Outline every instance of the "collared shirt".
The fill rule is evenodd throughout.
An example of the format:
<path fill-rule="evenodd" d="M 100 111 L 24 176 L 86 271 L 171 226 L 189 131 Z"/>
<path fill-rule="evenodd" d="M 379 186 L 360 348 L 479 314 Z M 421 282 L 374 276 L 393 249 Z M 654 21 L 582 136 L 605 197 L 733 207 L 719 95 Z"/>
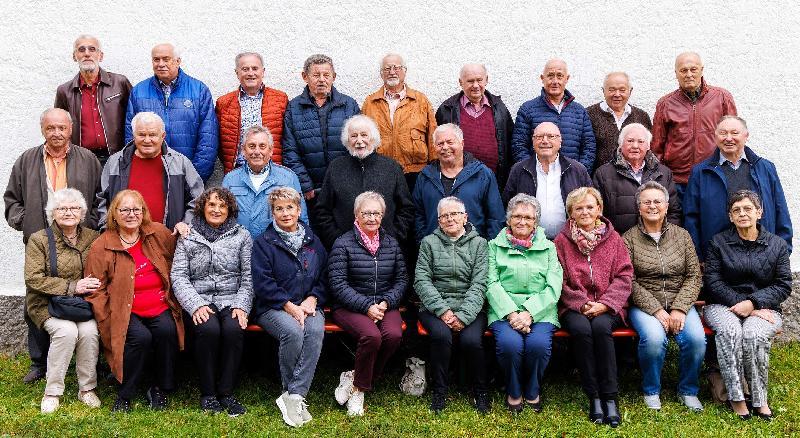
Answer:
<path fill-rule="evenodd" d="M 610 113 L 614 118 L 617 127 L 620 131 L 624 122 L 628 117 L 631 114 L 632 110 L 630 105 L 626 103 L 622 116 L 618 117 L 616 113 L 605 101 L 600 101 L 600 108 L 604 111 Z"/>
<path fill-rule="evenodd" d="M 81 146 L 91 150 L 105 149 L 106 145 L 106 139 L 97 100 L 98 86 L 100 77 L 98 75 L 93 83 L 89 84 L 85 82 L 81 75 L 80 80 L 81 105 L 80 120 L 80 136 Z"/>
<path fill-rule="evenodd" d="M 561 100 L 557 105 L 554 105 L 554 106 L 556 110 L 559 114 L 561 113 L 563 108 L 565 104 L 566 99 L 566 95 L 564 95 Z"/>
<path fill-rule="evenodd" d="M 639 168 L 640 169 L 634 169 L 631 163 L 626 160 L 625 159 L 625 163 L 627 164 L 629 174 L 640 184 L 642 183 L 643 171 L 645 167 L 645 163 L 644 160 Z"/>
<path fill-rule="evenodd" d="M 740 156 L 736 161 L 737 162 L 732 162 L 726 158 L 725 157 L 724 155 L 720 153 L 719 166 L 723 165 L 725 162 L 729 162 L 731 167 L 733 170 L 737 170 L 741 164 L 743 160 L 748 161 L 745 154 L 743 150 Z"/>
<path fill-rule="evenodd" d="M 393 117 L 396 110 L 400 103 L 406 96 L 406 88 L 405 83 L 401 91 L 397 93 L 393 93 L 384 87 L 384 96 L 388 103 L 389 107 L 389 120 L 393 125 Z"/>
<path fill-rule="evenodd" d="M 691 92 L 688 92 L 684 91 L 684 93 L 692 102 L 696 102 L 699 98 L 701 94 L 702 90 L 702 85 L 695 90 Z"/>
<path fill-rule="evenodd" d="M 177 76 L 174 80 L 173 80 L 168 84 L 166 84 L 159 80 L 159 85 L 165 97 L 165 105 L 168 105 L 170 94 L 171 96 L 171 91 L 177 86 L 178 78 Z"/>
<path fill-rule="evenodd" d="M 536 169 L 537 187 L 535 196 L 541 205 L 540 224 L 545 230 L 546 237 L 552 240 L 559 233 L 566 222 L 566 211 L 561 192 L 561 170 L 560 163 L 557 155 L 554 162 L 550 164 L 549 169 L 545 174 L 543 167 L 536 156 Z"/>
<path fill-rule="evenodd" d="M 244 135 L 247 129 L 253 126 L 259 125 L 263 125 L 261 112 L 263 99 L 263 91 L 264 87 L 263 84 L 255 96 L 251 96 L 240 86 L 239 98 L 240 108 L 240 136 L 237 149 L 238 151 L 235 166 L 237 167 L 243 164 L 245 160 L 243 159 L 242 147 L 244 140 Z"/>
<path fill-rule="evenodd" d="M 487 108 L 491 108 L 489 101 L 485 93 L 482 98 L 477 107 L 473 104 L 471 102 L 465 94 L 461 96 L 460 103 L 463 108 L 464 108 L 467 114 L 474 118 L 478 118 Z"/>
<path fill-rule="evenodd" d="M 258 190 L 263 182 L 266 180 L 269 175 L 271 164 L 271 160 L 262 170 L 262 171 L 257 173 L 252 170 L 248 164 L 245 164 L 244 167 L 255 189 Z"/>
<path fill-rule="evenodd" d="M 47 145 L 44 146 L 43 156 L 47 179 L 47 184 L 48 194 L 67 187 L 67 174 L 66 170 L 67 166 L 67 158 L 70 148 L 68 144 L 65 155 L 61 158 L 54 158 L 49 151 Z"/>

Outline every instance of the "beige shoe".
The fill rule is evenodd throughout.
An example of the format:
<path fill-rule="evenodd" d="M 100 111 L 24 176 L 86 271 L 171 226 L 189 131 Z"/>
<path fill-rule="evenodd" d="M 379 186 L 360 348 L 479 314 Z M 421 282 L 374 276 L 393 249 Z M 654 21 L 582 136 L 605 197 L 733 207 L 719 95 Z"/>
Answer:
<path fill-rule="evenodd" d="M 41 406 L 41 413 L 45 414 L 49 414 L 54 412 L 58 409 L 59 405 L 59 396 L 50 396 L 46 395 L 42 397 L 40 408 Z"/>
<path fill-rule="evenodd" d="M 94 390 L 88 391 L 79 391 L 78 396 L 78 400 L 82 402 L 86 405 L 92 408 L 99 408 L 101 405 L 101 401 L 97 396 Z"/>

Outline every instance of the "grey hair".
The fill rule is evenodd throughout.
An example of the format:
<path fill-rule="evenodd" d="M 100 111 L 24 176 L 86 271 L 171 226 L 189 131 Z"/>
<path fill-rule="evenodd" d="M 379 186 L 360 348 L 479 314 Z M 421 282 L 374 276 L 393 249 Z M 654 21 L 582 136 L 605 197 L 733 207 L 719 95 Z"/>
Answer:
<path fill-rule="evenodd" d="M 405 69 L 407 69 L 407 65 L 405 60 L 403 56 L 398 53 L 393 52 L 389 52 L 382 57 L 380 63 L 380 67 L 383 68 L 383 62 L 387 57 L 394 56 L 400 58 L 401 63 L 400 61 L 401 66 Z"/>
<path fill-rule="evenodd" d="M 478 63 L 467 63 L 462 66 L 459 72 L 459 76 L 460 80 L 464 76 L 465 72 L 468 67 L 477 67 L 481 68 L 484 74 L 484 76 L 488 76 L 488 71 L 485 65 L 486 64 Z"/>
<path fill-rule="evenodd" d="M 746 132 L 748 129 L 746 121 L 741 117 L 734 115 L 723 115 L 715 127 L 716 130 L 724 121 L 733 119 L 739 121 L 743 126 Z"/>
<path fill-rule="evenodd" d="M 510 220 L 513 212 L 519 205 L 529 205 L 533 207 L 535 211 L 535 218 L 537 227 L 539 223 L 541 215 L 541 207 L 539 201 L 535 197 L 525 193 L 519 193 L 511 198 L 508 203 L 506 211 L 506 221 Z"/>
<path fill-rule="evenodd" d="M 264 61 L 262 55 L 256 52 L 243 52 L 238 54 L 237 54 L 235 58 L 235 69 L 239 69 L 239 62 L 243 57 L 250 56 L 254 56 L 258 58 L 263 68 L 264 64 Z"/>
<path fill-rule="evenodd" d="M 730 196 L 728 203 L 728 212 L 730 212 L 734 204 L 743 200 L 747 199 L 751 201 L 757 210 L 762 210 L 762 204 L 760 196 L 755 192 L 751 190 L 739 190 Z"/>
<path fill-rule="evenodd" d="M 375 201 L 379 203 L 381 207 L 382 213 L 385 213 L 386 208 L 386 204 L 384 199 L 382 195 L 376 192 L 372 191 L 367 191 L 360 194 L 355 198 L 354 203 L 354 215 L 357 215 L 361 208 L 364 203 L 368 201 Z"/>
<path fill-rule="evenodd" d="M 260 125 L 255 125 L 246 129 L 243 136 L 242 146 L 244 145 L 250 136 L 259 134 L 263 133 L 267 135 L 270 147 L 274 147 L 274 140 L 272 135 L 268 128 Z"/>
<path fill-rule="evenodd" d="M 454 133 L 459 140 L 463 142 L 464 137 L 463 132 L 459 126 L 455 124 L 451 123 L 447 123 L 438 126 L 435 130 L 433 134 L 433 139 L 435 144 L 437 135 L 441 134 L 448 130 Z"/>
<path fill-rule="evenodd" d="M 466 212 L 466 207 L 463 201 L 458 198 L 454 196 L 449 196 L 444 198 L 443 198 L 438 202 L 437 207 L 437 215 L 441 213 L 444 208 L 448 205 L 459 205 L 461 212 Z"/>
<path fill-rule="evenodd" d="M 64 114 L 67 118 L 70 124 L 72 124 L 72 118 L 69 112 L 63 109 L 59 108 L 49 108 L 47 109 L 41 113 L 40 118 L 40 127 L 43 123 L 45 118 L 52 112 L 58 112 Z"/>
<path fill-rule="evenodd" d="M 144 123 L 157 123 L 159 126 L 161 131 L 165 133 L 165 124 L 162 118 L 157 114 L 153 112 L 140 112 L 133 117 L 131 121 L 132 132 L 135 133 L 139 124 Z"/>
<path fill-rule="evenodd" d="M 100 40 L 96 37 L 92 35 L 88 34 L 80 34 L 75 40 L 73 44 L 73 48 L 77 47 L 79 41 L 85 39 L 90 39 L 94 40 L 97 44 L 97 50 L 102 52 L 102 48 Z"/>
<path fill-rule="evenodd" d="M 303 71 L 305 74 L 309 74 L 312 65 L 316 65 L 329 64 L 334 74 L 335 74 L 335 70 L 334 65 L 332 60 L 329 56 L 322 54 L 315 54 L 308 57 L 304 62 Z"/>
<path fill-rule="evenodd" d="M 153 46 L 153 48 L 163 45 L 168 46 L 172 49 L 172 54 L 175 59 L 181 59 L 181 51 L 175 44 L 167 42 L 162 42 L 164 43 L 159 43 Z"/>
<path fill-rule="evenodd" d="M 607 74 L 604 79 L 602 89 L 605 89 L 605 83 L 609 78 L 613 76 L 618 75 L 624 76 L 625 79 L 629 86 L 630 86 L 630 79 L 629 75 L 625 72 L 621 71 L 615 71 Z"/>
<path fill-rule="evenodd" d="M 640 204 L 640 196 L 643 191 L 652 189 L 661 191 L 663 193 L 665 202 L 667 205 L 669 202 L 669 192 L 664 186 L 657 182 L 652 180 L 646 182 L 639 186 L 635 194 L 635 202 L 638 208 Z"/>
<path fill-rule="evenodd" d="M 373 146 L 373 152 L 379 147 L 381 142 L 379 129 L 373 119 L 368 116 L 362 114 L 358 114 L 347 119 L 341 131 L 340 138 L 342 144 L 346 146 L 348 150 L 350 149 L 349 144 L 350 129 L 356 127 L 366 125 L 370 134 L 370 139 Z"/>
<path fill-rule="evenodd" d="M 618 145 L 621 146 L 623 145 L 625 136 L 629 133 L 628 132 L 634 129 L 642 129 L 645 133 L 646 140 L 648 144 L 651 144 L 653 136 L 651 132 L 643 125 L 639 123 L 632 123 L 627 125 L 622 128 L 618 137 Z"/>
<path fill-rule="evenodd" d="M 274 189 L 267 195 L 267 200 L 271 210 L 273 209 L 276 202 L 280 200 L 288 200 L 294 203 L 299 208 L 301 208 L 301 195 L 294 188 L 286 186 L 282 186 Z"/>
<path fill-rule="evenodd" d="M 80 218 L 81 222 L 84 220 L 88 209 L 87 204 L 83 195 L 81 192 L 73 188 L 64 188 L 54 192 L 53 194 L 49 196 L 45 207 L 46 218 L 48 224 L 52 224 L 54 220 L 54 214 L 55 209 L 66 203 L 74 202 L 78 204 L 81 209 Z"/>

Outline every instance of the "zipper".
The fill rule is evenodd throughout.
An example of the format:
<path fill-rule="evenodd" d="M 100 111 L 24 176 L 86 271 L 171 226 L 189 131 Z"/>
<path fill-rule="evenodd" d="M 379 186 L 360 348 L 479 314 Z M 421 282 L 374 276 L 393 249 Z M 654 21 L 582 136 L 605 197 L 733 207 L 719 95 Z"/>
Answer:
<path fill-rule="evenodd" d="M 451 287 L 455 286 L 454 282 L 457 274 L 456 271 L 456 247 L 455 242 L 451 242 L 452 244 L 453 253 L 452 260 L 452 270 L 451 283 Z"/>
<path fill-rule="evenodd" d="M 104 136 L 106 143 L 106 149 L 110 157 L 111 153 L 109 144 L 108 133 L 105 128 L 103 111 L 102 111 L 100 103 L 101 99 L 100 98 L 100 92 L 101 88 L 98 81 L 98 89 L 96 95 L 96 104 L 98 109 L 99 117 L 100 115 L 101 126 L 103 130 Z"/>
<path fill-rule="evenodd" d="M 591 259 L 591 253 L 587 255 L 588 268 L 589 266 L 590 281 L 594 295 L 594 300 L 596 303 L 597 299 L 597 292 L 594 281 L 593 276 L 593 269 Z"/>
<path fill-rule="evenodd" d="M 377 292 L 378 272 L 378 266 L 377 255 L 374 255 L 373 257 L 375 268 L 374 286 L 373 299 L 373 304 L 379 304 L 374 300 L 376 300 Z"/>
<path fill-rule="evenodd" d="M 662 293 L 664 297 L 664 308 L 665 310 L 669 308 L 667 301 L 666 288 L 666 281 L 665 268 L 663 259 L 663 255 L 660 250 L 660 246 L 659 242 L 654 242 L 658 253 L 661 267 L 662 279 Z"/>

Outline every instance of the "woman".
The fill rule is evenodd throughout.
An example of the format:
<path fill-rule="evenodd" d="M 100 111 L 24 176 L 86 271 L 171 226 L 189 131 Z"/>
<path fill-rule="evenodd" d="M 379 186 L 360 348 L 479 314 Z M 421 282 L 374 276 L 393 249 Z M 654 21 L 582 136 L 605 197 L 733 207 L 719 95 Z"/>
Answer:
<path fill-rule="evenodd" d="M 47 222 L 51 224 L 50 228 L 33 234 L 27 242 L 25 258 L 26 310 L 34 324 L 47 332 L 50 338 L 50 344 L 47 356 L 47 368 L 45 392 L 40 405 L 42 413 L 51 413 L 57 410 L 64 391 L 64 381 L 74 350 L 76 358 L 76 371 L 78 379 L 78 399 L 89 407 L 96 408 L 102 405 L 95 392 L 97 381 L 96 367 L 99 350 L 99 336 L 95 319 L 79 322 L 56 318 L 49 314 L 48 305 L 52 296 L 84 296 L 100 287 L 99 280 L 90 275 L 83 278 L 83 265 L 92 243 L 100 234 L 81 225 L 87 211 L 87 205 L 81 193 L 76 189 L 66 188 L 57 191 L 50 196 L 45 208 Z"/>
<path fill-rule="evenodd" d="M 347 404 L 347 413 L 351 416 L 363 416 L 364 392 L 371 390 L 374 382 L 382 374 L 385 364 L 397 349 L 402 339 L 402 321 L 398 306 L 403 296 L 408 281 L 403 257 L 397 240 L 386 232 L 381 225 L 386 209 L 385 201 L 379 193 L 368 191 L 357 196 L 354 203 L 354 228 L 338 238 L 332 247 L 329 264 L 330 291 L 334 299 L 332 316 L 335 322 L 357 340 L 354 370 L 342 373 L 335 394 L 337 402 L 342 405 Z"/>
<path fill-rule="evenodd" d="M 100 283 L 99 287 L 88 295 L 98 324 L 106 358 L 116 379 L 121 383 L 112 411 L 127 413 L 131 408 L 131 399 L 135 396 L 138 383 L 143 379 L 150 352 L 154 352 L 153 362 L 155 374 L 154 385 L 147 390 L 147 397 L 150 407 L 155 410 L 164 410 L 168 403 L 167 393 L 174 389 L 174 369 L 178 351 L 183 348 L 184 336 L 181 309 L 170 288 L 170 271 L 175 245 L 175 235 L 160 223 L 153 222 L 142 195 L 136 190 L 123 190 L 116 195 L 108 207 L 108 228 L 92 245 L 85 270 L 86 276 L 96 277 Z"/>
<path fill-rule="evenodd" d="M 511 413 L 520 413 L 526 404 L 536 412 L 542 412 L 541 381 L 550 358 L 552 335 L 559 326 L 557 304 L 562 288 L 562 271 L 553 243 L 546 238 L 544 228 L 538 225 L 541 213 L 540 203 L 532 196 L 522 193 L 510 199 L 507 209 L 507 225 L 489 244 L 489 265 L 487 298 L 489 326 L 495 337 L 497 359 L 506 379 L 506 406 Z"/>
<path fill-rule="evenodd" d="M 569 219 L 554 241 L 560 262 L 564 270 L 562 293 L 559 303 L 559 315 L 562 323 L 570 335 L 570 347 L 579 370 L 583 390 L 589 399 L 589 418 L 591 422 L 608 424 L 616 428 L 621 422 L 616 400 L 618 391 L 616 359 L 612 330 L 624 323 L 627 304 L 631 291 L 633 269 L 628 252 L 621 237 L 613 228 L 609 220 L 602 216 L 603 203 L 600 193 L 594 188 L 582 187 L 572 191 L 567 197 L 566 208 Z"/>
<path fill-rule="evenodd" d="M 298 427 L 312 420 L 305 400 L 314 376 L 324 337 L 324 317 L 322 306 L 326 298 L 326 251 L 309 225 L 301 221 L 301 196 L 294 188 L 280 187 L 273 190 L 267 198 L 273 219 L 265 231 L 254 243 L 252 261 L 255 298 L 253 313 L 258 324 L 279 342 L 279 363 L 283 393 L 276 400 L 284 421 L 290 426 Z"/>
<path fill-rule="evenodd" d="M 788 247 L 784 240 L 765 230 L 758 222 L 763 213 L 761 200 L 755 192 L 743 190 L 733 194 L 728 203 L 728 211 L 733 227 L 714 236 L 709 245 L 705 262 L 704 281 L 708 304 L 704 309 L 705 320 L 715 332 L 718 360 L 733 411 L 744 420 L 752 417 L 745 402 L 743 386 L 745 381 L 751 391 L 753 414 L 769 422 L 774 416 L 767 402 L 767 385 L 771 339 L 782 326 L 781 303 L 791 294 L 792 282 Z"/>
<path fill-rule="evenodd" d="M 669 335 L 673 335 L 680 349 L 678 395 L 681 402 L 691 410 L 700 412 L 703 408 L 697 396 L 699 389 L 699 374 L 705 352 L 706 338 L 700 317 L 693 304 L 700 292 L 701 276 L 698 259 L 689 233 L 682 228 L 666 221 L 669 204 L 669 191 L 658 182 L 648 181 L 640 186 L 635 195 L 635 199 L 639 212 L 639 223 L 623 235 L 634 269 L 631 298 L 630 321 L 639 336 L 638 356 L 643 378 L 642 385 L 645 405 L 651 409 L 660 409 L 661 374 L 667 349 Z"/>
<path fill-rule="evenodd" d="M 250 263 L 252 239 L 246 228 L 237 223 L 238 209 L 236 199 L 232 192 L 222 187 L 214 187 L 206 190 L 196 201 L 190 234 L 178 241 L 171 271 L 172 286 L 176 298 L 191 319 L 194 336 L 194 356 L 200 382 L 201 410 L 212 413 L 226 412 L 233 417 L 243 414 L 247 411 L 232 394 L 242 354 L 244 330 L 247 326 L 253 298 Z"/>
<path fill-rule="evenodd" d="M 319 223 L 320 235 L 324 243 L 330 248 L 336 239 L 351 229 L 354 219 L 351 206 L 358 195 L 367 189 L 374 191 L 382 195 L 386 205 L 385 215 L 388 219 L 382 225 L 386 232 L 400 241 L 406 238 L 414 217 L 414 209 L 407 183 L 400 165 L 393 159 L 375 152 L 381 141 L 379 131 L 374 121 L 366 115 L 355 115 L 347 120 L 341 132 L 341 141 L 346 147 L 350 155 L 337 158 L 328 167 L 318 199 L 316 212 Z"/>
<path fill-rule="evenodd" d="M 487 323 L 486 314 L 482 311 L 487 277 L 487 243 L 468 221 L 465 204 L 456 197 L 445 197 L 438 204 L 439 228 L 422 240 L 416 268 L 414 287 L 421 301 L 419 319 L 430 336 L 430 355 L 429 359 L 432 395 L 430 409 L 437 414 L 445 408 L 448 385 L 447 377 L 454 334 L 458 334 L 462 355 L 462 363 L 467 365 L 471 372 L 475 406 L 479 413 L 484 414 L 490 411 L 490 400 L 487 390 L 482 339 Z"/>

